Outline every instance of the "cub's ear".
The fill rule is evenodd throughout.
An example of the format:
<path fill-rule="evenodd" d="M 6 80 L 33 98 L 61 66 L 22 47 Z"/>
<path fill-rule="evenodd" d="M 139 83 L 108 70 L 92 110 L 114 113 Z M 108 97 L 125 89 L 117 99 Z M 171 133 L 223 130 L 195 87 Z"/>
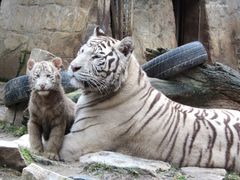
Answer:
<path fill-rule="evenodd" d="M 28 71 L 32 70 L 33 67 L 35 63 L 35 60 L 30 58 L 27 63 L 27 69 Z"/>
<path fill-rule="evenodd" d="M 51 61 L 56 68 L 59 69 L 63 66 L 62 61 L 62 59 L 58 57 L 56 57 Z"/>
<path fill-rule="evenodd" d="M 93 36 L 106 36 L 106 35 L 102 29 L 101 30 L 99 26 L 95 27 L 92 37 Z"/>
<path fill-rule="evenodd" d="M 124 56 L 126 56 L 134 50 L 134 46 L 133 43 L 132 38 L 128 36 L 121 40 L 120 44 L 117 46 L 117 48 L 120 52 L 124 54 Z"/>

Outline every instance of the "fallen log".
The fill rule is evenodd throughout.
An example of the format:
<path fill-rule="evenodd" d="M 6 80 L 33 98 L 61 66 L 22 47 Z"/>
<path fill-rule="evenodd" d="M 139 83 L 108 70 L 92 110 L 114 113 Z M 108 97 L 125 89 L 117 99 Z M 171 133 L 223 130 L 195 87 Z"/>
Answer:
<path fill-rule="evenodd" d="M 191 69 L 169 78 L 167 80 L 151 79 L 150 80 L 153 86 L 162 91 L 165 95 L 174 100 L 181 103 L 192 106 L 206 108 L 214 108 L 212 107 L 220 108 L 224 108 L 240 110 L 240 73 L 237 71 L 227 66 L 220 63 L 217 63 L 213 65 L 202 65 Z"/>

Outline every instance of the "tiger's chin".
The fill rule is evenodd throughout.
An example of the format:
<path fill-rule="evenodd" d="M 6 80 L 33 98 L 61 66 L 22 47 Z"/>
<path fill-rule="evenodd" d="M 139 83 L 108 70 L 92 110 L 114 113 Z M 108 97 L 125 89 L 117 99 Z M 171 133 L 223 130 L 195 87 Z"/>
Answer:
<path fill-rule="evenodd" d="M 70 84 L 74 87 L 80 89 L 84 89 L 84 88 L 83 84 L 74 77 L 72 77 L 70 81 Z"/>

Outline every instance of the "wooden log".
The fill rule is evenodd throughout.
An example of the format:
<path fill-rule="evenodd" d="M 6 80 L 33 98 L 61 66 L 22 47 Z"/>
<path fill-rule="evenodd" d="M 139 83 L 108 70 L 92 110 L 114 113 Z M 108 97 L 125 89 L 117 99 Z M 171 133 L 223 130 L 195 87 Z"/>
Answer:
<path fill-rule="evenodd" d="M 212 108 L 224 108 L 240 110 L 240 73 L 234 70 L 229 67 L 219 63 L 212 65 L 203 65 L 199 66 L 170 78 L 168 80 L 150 79 L 152 85 L 161 91 L 170 98 L 178 102 L 188 105 L 197 107 Z"/>

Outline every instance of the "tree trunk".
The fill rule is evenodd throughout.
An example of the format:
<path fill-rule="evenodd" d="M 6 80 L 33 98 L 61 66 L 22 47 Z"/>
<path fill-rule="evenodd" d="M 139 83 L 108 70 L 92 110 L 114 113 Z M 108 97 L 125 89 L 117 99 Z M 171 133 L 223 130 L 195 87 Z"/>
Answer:
<path fill-rule="evenodd" d="M 199 66 L 170 78 L 168 80 L 150 79 L 153 86 L 161 91 L 170 98 L 178 102 L 188 105 L 197 107 L 216 108 L 224 108 L 240 110 L 240 73 L 234 70 L 229 67 L 219 63 L 212 65 L 205 65 Z"/>

